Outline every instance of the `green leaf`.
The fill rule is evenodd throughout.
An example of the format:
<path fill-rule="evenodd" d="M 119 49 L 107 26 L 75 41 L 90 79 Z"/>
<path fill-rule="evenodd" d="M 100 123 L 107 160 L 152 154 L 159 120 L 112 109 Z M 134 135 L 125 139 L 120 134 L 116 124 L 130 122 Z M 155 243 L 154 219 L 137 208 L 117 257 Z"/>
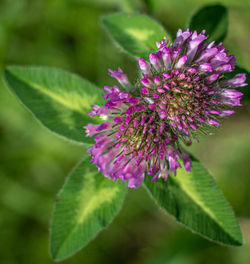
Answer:
<path fill-rule="evenodd" d="M 148 60 L 149 53 L 156 51 L 156 41 L 162 41 L 163 37 L 165 36 L 169 39 L 168 35 L 164 29 L 159 23 L 147 16 L 138 14 L 120 13 L 117 13 L 103 17 L 102 22 L 112 38 L 124 51 L 137 58 L 142 57 Z"/>
<path fill-rule="evenodd" d="M 206 170 L 196 159 L 192 157 L 192 161 L 193 167 L 189 173 L 184 170 L 186 169 L 178 169 L 177 177 L 170 176 L 166 183 L 163 179 L 152 182 L 150 177 L 146 177 L 145 183 L 148 190 L 161 207 L 175 217 L 177 221 L 178 221 L 193 231 L 203 236 L 208 239 L 224 244 L 231 245 L 241 245 L 242 241 L 240 229 L 233 212 L 230 206 L 219 189 L 217 188 L 214 180 L 210 174 Z"/>
<path fill-rule="evenodd" d="M 90 104 L 98 104 L 103 102 L 101 89 L 100 89 L 86 80 L 74 74 L 58 69 L 46 67 L 26 67 L 10 66 L 5 69 L 4 75 L 7 84 L 20 100 L 44 126 L 59 135 L 79 143 L 89 143 L 93 141 L 89 138 L 85 136 L 83 126 L 89 123 L 98 123 L 99 120 L 95 118 L 91 118 L 85 114 L 91 110 Z"/>
<path fill-rule="evenodd" d="M 227 9 L 223 5 L 217 4 L 218 5 L 214 5 L 206 6 L 197 11 L 192 17 L 190 22 L 189 27 L 192 31 L 197 29 L 197 32 L 201 32 L 204 28 L 206 30 L 206 34 L 210 35 L 209 36 L 209 40 L 211 41 L 215 40 L 217 43 L 222 41 L 226 37 L 228 25 L 228 14 Z"/>
<path fill-rule="evenodd" d="M 89 242 L 96 236 L 98 232 L 107 226 L 114 218 L 120 209 L 124 200 L 127 188 L 127 183 L 115 182 L 106 178 L 102 175 L 97 173 L 97 168 L 90 164 L 90 158 L 86 158 L 77 166 L 69 176 L 59 195 L 58 200 L 56 203 L 51 225 L 50 244 L 50 250 L 53 259 L 58 261 L 66 258 L 70 256 Z"/>

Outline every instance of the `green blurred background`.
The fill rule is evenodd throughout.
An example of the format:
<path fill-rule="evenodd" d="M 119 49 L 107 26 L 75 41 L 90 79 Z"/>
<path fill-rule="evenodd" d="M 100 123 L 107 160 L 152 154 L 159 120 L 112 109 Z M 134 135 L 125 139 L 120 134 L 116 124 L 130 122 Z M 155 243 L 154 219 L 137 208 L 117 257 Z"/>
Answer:
<path fill-rule="evenodd" d="M 73 257 L 63 262 L 69 264 L 79 263 L 94 264 L 100 263 L 121 264 L 125 263 L 138 264 L 161 264 L 212 263 L 245 264 L 250 263 L 250 121 L 249 102 L 245 102 L 235 115 L 224 122 L 223 126 L 213 136 L 200 139 L 200 143 L 194 143 L 190 150 L 198 157 L 214 176 L 219 186 L 234 209 L 240 223 L 245 244 L 239 248 L 219 246 L 195 235 L 178 224 L 170 217 L 157 208 L 147 195 L 144 189 L 130 190 L 122 210 L 111 225 L 97 236 L 95 240 Z M 180 0 L 29 0 L 0 0 L 0 64 L 1 70 L 6 64 L 39 65 L 46 65 L 58 67 L 75 72 L 81 75 L 100 86 L 114 82 L 107 74 L 107 68 L 116 69 L 119 65 L 134 79 L 136 64 L 131 59 L 117 50 L 100 24 L 100 16 L 117 11 L 137 11 L 146 13 L 160 21 L 173 36 L 178 28 L 184 28 L 190 16 L 199 8 L 215 1 Z M 8 90 L 0 79 L 0 141 L 1 145 L 0 158 L 0 264 L 53 263 L 48 253 L 49 235 L 48 229 L 52 208 L 58 191 L 62 185 L 66 175 L 85 152 L 83 148 L 64 142 L 40 126 Z M 229 32 L 224 44 L 235 56 L 240 65 L 250 71 L 250 40 L 249 36 L 250 16 L 250 0 L 227 0 L 221 2 L 229 8 Z"/>

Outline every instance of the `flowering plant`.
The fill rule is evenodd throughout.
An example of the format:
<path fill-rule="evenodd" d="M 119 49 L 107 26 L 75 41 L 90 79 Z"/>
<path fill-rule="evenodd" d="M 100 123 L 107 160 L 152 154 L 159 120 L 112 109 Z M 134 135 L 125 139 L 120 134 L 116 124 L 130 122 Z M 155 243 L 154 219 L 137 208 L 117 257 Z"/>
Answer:
<path fill-rule="evenodd" d="M 227 52 L 220 42 L 218 46 L 213 42 L 204 42 L 208 38 L 203 30 L 199 35 L 196 31 L 190 32 L 188 28 L 186 31 L 179 30 L 173 44 L 166 40 L 165 36 L 161 42 L 156 42 L 158 49 L 155 53 L 150 53 L 149 58 L 150 64 L 140 57 L 138 61 L 143 77 L 134 85 L 129 82 L 127 76 L 119 67 L 117 72 L 110 70 L 110 75 L 118 80 L 120 84 L 127 92 L 122 91 L 117 85 L 111 87 L 107 86 L 103 87 L 107 92 L 103 96 L 108 102 L 103 106 L 94 105 L 89 115 L 94 116 L 99 116 L 106 121 L 99 125 L 87 124 L 87 137 L 99 134 L 95 139 L 96 143 L 89 151 L 97 168 L 103 172 L 104 176 L 113 179 L 129 180 L 128 187 L 138 188 L 144 179 L 145 172 L 155 180 L 162 178 L 166 181 L 168 176 L 171 172 L 176 176 L 176 169 L 182 167 L 178 161 L 182 160 L 186 171 L 190 171 L 192 163 L 188 154 L 181 145 L 180 141 L 189 146 L 197 136 L 196 130 L 206 134 L 211 126 L 220 126 L 219 120 L 234 113 L 232 107 L 239 106 L 242 93 L 232 88 L 246 86 L 246 73 L 240 73 L 228 80 L 223 79 L 225 73 L 233 72 L 236 63 L 234 56 L 227 56 Z"/>
<path fill-rule="evenodd" d="M 105 93 L 98 87 L 75 75 L 58 69 L 43 67 L 26 67 L 8 66 L 5 71 L 5 79 L 8 85 L 21 101 L 42 124 L 58 135 L 82 146 L 86 151 L 82 160 L 70 174 L 58 197 L 51 224 L 51 254 L 54 260 L 61 260 L 73 254 L 91 240 L 101 230 L 111 222 L 122 206 L 128 187 L 135 188 L 143 185 L 162 208 L 191 230 L 213 241 L 228 245 L 241 245 L 242 241 L 239 227 L 231 208 L 217 187 L 212 177 L 196 158 L 191 155 L 186 148 L 202 134 L 209 134 L 211 129 L 220 125 L 222 119 L 234 113 L 234 108 L 241 105 L 243 93 L 237 89 L 246 86 L 246 73 L 237 66 L 234 56 L 230 55 L 221 42 L 226 34 L 225 20 L 221 19 L 219 30 L 213 26 L 202 25 L 203 9 L 194 16 L 187 30 L 178 30 L 176 38 L 173 42 L 165 29 L 154 20 L 144 15 L 121 13 L 110 15 L 103 18 L 103 24 L 115 42 L 126 52 L 136 58 L 139 66 L 139 79 L 131 83 L 127 76 L 119 67 L 117 71 L 109 70 L 110 76 L 116 78 L 120 85 L 104 86 Z M 225 16 L 225 10 L 220 6 L 208 7 L 216 12 L 217 20 Z M 82 125 L 86 130 L 83 134 Z"/>

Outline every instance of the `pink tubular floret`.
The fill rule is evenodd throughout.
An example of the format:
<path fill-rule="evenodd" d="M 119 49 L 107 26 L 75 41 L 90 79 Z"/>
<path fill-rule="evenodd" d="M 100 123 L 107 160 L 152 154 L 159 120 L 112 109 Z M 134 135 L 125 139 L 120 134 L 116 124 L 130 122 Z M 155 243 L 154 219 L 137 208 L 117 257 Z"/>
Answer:
<path fill-rule="evenodd" d="M 204 30 L 200 33 L 178 30 L 176 39 L 170 45 L 165 36 L 161 42 L 157 42 L 157 52 L 149 54 L 149 62 L 142 58 L 138 60 L 139 67 L 141 71 L 141 77 L 134 86 L 129 81 L 126 75 L 119 67 L 117 71 L 109 70 L 109 74 L 119 81 L 124 90 L 116 86 L 105 86 L 104 99 L 108 100 L 104 106 L 93 105 L 93 110 L 87 114 L 91 116 L 99 116 L 106 121 L 99 125 L 86 124 L 86 136 L 91 137 L 95 135 L 95 145 L 87 151 L 92 155 L 92 161 L 104 176 L 114 180 L 128 181 L 128 186 L 132 188 L 138 188 L 143 181 L 146 173 L 154 181 L 161 179 L 167 180 L 170 174 L 176 176 L 181 166 L 187 171 L 192 170 L 192 162 L 189 155 L 180 144 L 181 141 L 188 146 L 197 138 L 197 131 L 204 132 L 210 126 L 219 126 L 222 119 L 234 113 L 233 107 L 239 106 L 243 94 L 234 88 L 246 86 L 246 73 L 240 73 L 229 79 L 224 77 L 233 72 L 236 63 L 234 57 L 229 55 L 221 43 L 217 46 L 214 42 L 208 43 Z"/>

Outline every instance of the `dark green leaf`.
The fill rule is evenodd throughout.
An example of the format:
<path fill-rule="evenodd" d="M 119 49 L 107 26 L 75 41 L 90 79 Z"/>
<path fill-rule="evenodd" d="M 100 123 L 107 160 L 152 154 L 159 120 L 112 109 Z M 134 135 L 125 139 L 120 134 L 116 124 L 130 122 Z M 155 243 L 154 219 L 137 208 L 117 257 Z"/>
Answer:
<path fill-rule="evenodd" d="M 222 5 L 219 4 L 217 5 L 206 6 L 197 11 L 192 17 L 189 26 L 192 31 L 196 29 L 199 33 L 200 32 L 204 29 L 206 30 L 206 34 L 210 35 L 209 36 L 209 40 L 211 41 L 215 40 L 217 43 L 222 41 L 226 37 L 228 25 L 228 15 L 226 7 Z"/>
<path fill-rule="evenodd" d="M 95 123 L 99 122 L 97 119 L 89 117 L 86 113 L 91 110 L 90 105 L 103 102 L 101 89 L 100 89 L 86 80 L 81 78 L 76 75 L 59 69 L 44 67 L 24 67 L 10 66 L 5 69 L 5 79 L 8 85 L 21 101 L 34 115 L 43 125 L 59 135 L 79 143 L 85 143 L 92 142 L 92 140 L 84 136 L 83 126 L 89 123 Z"/>
<path fill-rule="evenodd" d="M 214 180 L 206 170 L 196 159 L 192 158 L 193 169 L 188 173 L 183 169 L 179 169 L 176 177 L 170 176 L 166 183 L 163 179 L 153 182 L 149 176 L 146 177 L 145 183 L 148 190 L 161 207 L 175 217 L 177 221 L 178 221 L 193 231 L 211 240 L 228 245 L 241 245 L 242 241 L 240 229 L 231 208 L 218 188 L 217 188 Z"/>
<path fill-rule="evenodd" d="M 137 57 L 135 58 L 142 57 L 148 60 L 149 53 L 156 51 L 156 41 L 161 41 L 165 35 L 169 39 L 168 35 L 164 29 L 159 23 L 147 16 L 138 14 L 117 13 L 104 17 L 102 20 L 105 27 L 110 34 L 112 38 L 123 50 L 127 52 L 131 55 Z"/>
<path fill-rule="evenodd" d="M 58 198 L 53 215 L 51 226 L 51 254 L 54 260 L 61 260 L 70 256 L 85 245 L 96 236 L 98 232 L 107 226 L 113 219 L 121 208 L 127 189 L 127 183 L 115 182 L 106 178 L 102 175 L 97 173 L 96 167 L 90 164 L 90 158 L 86 158 L 73 170 L 61 191 Z"/>

